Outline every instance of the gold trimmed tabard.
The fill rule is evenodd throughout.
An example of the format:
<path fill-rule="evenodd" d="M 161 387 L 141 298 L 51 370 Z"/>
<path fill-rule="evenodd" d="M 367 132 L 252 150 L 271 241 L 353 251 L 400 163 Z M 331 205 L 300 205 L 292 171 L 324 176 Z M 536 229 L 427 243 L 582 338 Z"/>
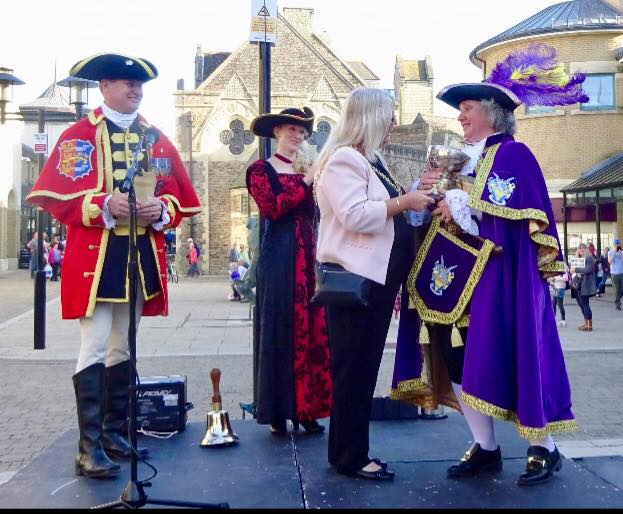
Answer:
<path fill-rule="evenodd" d="M 418 252 L 414 263 L 407 280 L 407 287 L 409 295 L 409 308 L 416 308 L 423 322 L 437 323 L 447 325 L 452 324 L 460 319 L 471 298 L 473 292 L 484 270 L 494 246 L 493 242 L 485 240 L 481 249 L 477 250 L 470 246 L 441 226 L 441 218 L 437 216 L 433 220 L 424 240 Z M 417 291 L 415 284 L 420 271 L 434 238 L 438 233 L 462 249 L 476 256 L 476 262 L 453 310 L 448 313 L 429 309 Z"/>

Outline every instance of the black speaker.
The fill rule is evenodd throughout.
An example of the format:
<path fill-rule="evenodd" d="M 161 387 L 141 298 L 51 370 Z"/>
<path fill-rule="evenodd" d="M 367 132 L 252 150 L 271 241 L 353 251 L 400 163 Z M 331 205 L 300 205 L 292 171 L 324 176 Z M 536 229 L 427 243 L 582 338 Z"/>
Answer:
<path fill-rule="evenodd" d="M 184 432 L 187 419 L 187 412 L 193 405 L 186 402 L 187 376 L 171 375 L 169 376 L 155 376 L 141 378 L 138 388 L 137 415 L 137 430 L 143 429 L 147 431 L 162 432 Z"/>

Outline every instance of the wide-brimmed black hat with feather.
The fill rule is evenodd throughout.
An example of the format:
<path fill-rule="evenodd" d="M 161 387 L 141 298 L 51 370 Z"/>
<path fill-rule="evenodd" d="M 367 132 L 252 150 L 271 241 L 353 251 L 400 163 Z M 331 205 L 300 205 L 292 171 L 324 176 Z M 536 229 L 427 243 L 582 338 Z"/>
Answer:
<path fill-rule="evenodd" d="M 273 129 L 280 125 L 288 124 L 301 126 L 305 128 L 309 137 L 313 133 L 314 118 L 314 114 L 312 110 L 304 106 L 302 110 L 295 108 L 288 108 L 283 110 L 279 113 L 271 114 L 264 114 L 257 117 L 251 122 L 251 131 L 258 136 L 270 138 L 274 138 Z"/>
<path fill-rule="evenodd" d="M 562 106 L 588 102 L 589 98 L 581 88 L 586 76 L 581 73 L 567 74 L 563 63 L 559 62 L 555 48 L 544 44 L 538 43 L 514 51 L 503 60 L 497 63 L 486 80 L 480 83 L 463 83 L 450 85 L 439 92 L 437 98 L 457 109 L 463 100 L 493 100 L 505 109 L 511 112 L 523 103 L 527 106 Z"/>
<path fill-rule="evenodd" d="M 156 68 L 152 63 L 145 59 L 120 54 L 110 53 L 98 54 L 86 58 L 74 64 L 70 70 L 70 75 L 76 77 L 95 81 L 99 81 L 103 79 L 118 80 L 138 80 L 142 82 L 146 82 L 155 78 L 159 75 Z"/>

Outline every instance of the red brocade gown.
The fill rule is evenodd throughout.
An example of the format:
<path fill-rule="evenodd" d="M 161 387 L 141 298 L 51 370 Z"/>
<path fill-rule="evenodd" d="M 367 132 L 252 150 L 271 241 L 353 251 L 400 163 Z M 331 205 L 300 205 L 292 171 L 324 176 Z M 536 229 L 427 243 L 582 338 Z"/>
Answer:
<path fill-rule="evenodd" d="M 266 424 L 285 419 L 308 421 L 329 416 L 331 408 L 332 389 L 330 369 L 330 358 L 324 309 L 309 305 L 315 290 L 314 263 L 315 259 L 314 202 L 311 188 L 304 183 L 302 175 L 277 173 L 268 161 L 258 160 L 247 169 L 247 188 L 267 222 L 257 266 L 257 284 L 260 301 L 260 329 L 256 360 L 257 364 L 256 403 L 258 423 Z"/>

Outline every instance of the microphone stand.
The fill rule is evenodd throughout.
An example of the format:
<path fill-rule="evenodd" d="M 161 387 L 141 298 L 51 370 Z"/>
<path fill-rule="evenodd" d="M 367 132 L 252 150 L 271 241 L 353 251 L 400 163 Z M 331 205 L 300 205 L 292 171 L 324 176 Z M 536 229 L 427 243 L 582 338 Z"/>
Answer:
<path fill-rule="evenodd" d="M 136 196 L 134 185 L 134 177 L 138 170 L 138 155 L 151 149 L 153 143 L 143 132 L 133 153 L 133 160 L 122 185 L 120 191 L 128 193 L 129 215 L 129 256 L 128 269 L 129 291 L 129 318 L 128 339 L 131 367 L 129 391 L 129 430 L 131 449 L 130 462 L 131 468 L 130 479 L 119 499 L 115 501 L 96 506 L 96 508 L 113 508 L 122 507 L 134 509 L 142 507 L 148 504 L 157 505 L 216 509 L 229 508 L 229 503 L 219 503 L 215 504 L 148 498 L 144 490 L 145 487 L 151 487 L 151 482 L 138 481 L 137 467 L 138 463 L 137 440 L 137 398 L 138 392 L 137 381 L 138 375 L 136 365 L 136 310 L 138 263 L 138 252 L 136 243 L 137 229 Z"/>

